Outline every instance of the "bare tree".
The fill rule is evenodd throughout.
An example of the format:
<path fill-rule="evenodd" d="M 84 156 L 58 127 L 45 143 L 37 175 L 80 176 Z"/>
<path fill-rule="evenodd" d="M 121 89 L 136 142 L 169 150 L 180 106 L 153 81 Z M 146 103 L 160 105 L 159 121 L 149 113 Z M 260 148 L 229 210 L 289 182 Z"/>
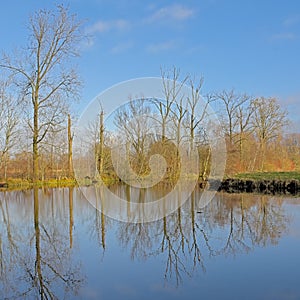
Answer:
<path fill-rule="evenodd" d="M 72 131 L 71 117 L 69 113 L 68 115 L 68 151 L 68 176 L 72 178 L 73 176 L 74 178 L 73 165 L 73 139 L 74 135 Z"/>
<path fill-rule="evenodd" d="M 247 134 L 248 135 L 253 132 L 253 127 L 251 123 L 252 117 L 255 111 L 255 107 L 253 104 L 253 99 L 252 97 L 245 94 L 244 97 L 245 102 L 241 105 L 237 107 L 236 115 L 238 126 L 238 138 L 239 148 L 240 162 L 242 162 L 243 158 L 243 146 L 244 142 L 247 138 Z"/>
<path fill-rule="evenodd" d="M 208 107 L 215 99 L 214 95 L 208 94 L 202 98 L 201 92 L 204 80 L 202 76 L 197 82 L 195 78 L 189 77 L 188 82 L 191 92 L 187 99 L 187 107 L 188 113 L 186 126 L 187 130 L 187 134 L 190 140 L 190 147 L 192 151 L 196 145 L 199 155 L 202 159 L 201 158 L 201 163 L 203 167 L 199 169 L 201 169 L 201 177 L 205 178 L 208 171 L 209 162 L 211 153 L 211 149 L 208 145 L 207 134 L 205 129 L 209 120 L 208 118 Z"/>
<path fill-rule="evenodd" d="M 39 165 L 38 161 L 39 155 L 39 145 L 50 131 L 55 130 L 56 125 L 61 124 L 65 119 L 70 97 L 76 95 L 80 82 L 75 71 L 70 65 L 70 59 L 78 54 L 78 49 L 79 41 L 83 38 L 79 31 L 81 23 L 77 20 L 75 16 L 70 14 L 68 10 L 62 6 L 57 6 L 56 10 L 52 11 L 44 10 L 40 10 L 33 14 L 29 21 L 29 45 L 23 50 L 21 50 L 21 56 L 12 56 L 4 55 L 0 67 L 9 70 L 20 87 L 24 96 L 24 100 L 28 101 L 31 113 L 28 124 L 32 132 L 33 162 L 33 180 L 37 181 L 39 177 Z"/>
<path fill-rule="evenodd" d="M 191 90 L 190 98 L 189 96 L 187 99 L 187 103 L 188 113 L 189 111 L 187 126 L 186 126 L 188 130 L 188 134 L 190 138 L 190 146 L 192 150 L 194 146 L 195 136 L 198 127 L 203 120 L 207 111 L 207 107 L 210 101 L 209 100 L 207 101 L 205 106 L 202 110 L 200 115 L 198 114 L 200 109 L 199 106 L 200 106 L 201 98 L 201 91 L 203 83 L 203 78 L 202 76 L 198 82 L 197 82 L 192 78 L 190 77 L 188 81 L 189 86 Z"/>
<path fill-rule="evenodd" d="M 9 153 L 12 148 L 16 145 L 17 141 L 18 129 L 17 124 L 18 126 L 19 116 L 18 107 L 16 104 L 16 100 L 8 93 L 8 89 L 9 81 L 0 82 L 0 167 L 4 166 L 4 177 L 6 180 L 7 172 L 7 165 Z"/>
<path fill-rule="evenodd" d="M 221 101 L 224 107 L 223 121 L 225 134 L 228 135 L 230 144 L 233 145 L 235 141 L 234 140 L 236 126 L 238 125 L 238 111 L 240 107 L 249 100 L 249 96 L 246 94 L 241 94 L 237 93 L 233 88 L 232 90 L 228 91 L 225 90 L 219 93 L 216 93 L 214 96 L 217 100 Z"/>
<path fill-rule="evenodd" d="M 100 175 L 101 175 L 103 170 L 104 152 L 104 130 L 105 132 L 104 123 L 104 112 L 102 108 L 101 109 L 99 117 L 99 141 L 97 157 L 97 168 Z"/>
<path fill-rule="evenodd" d="M 159 99 L 153 102 L 156 105 L 160 119 L 159 121 L 161 125 L 161 140 L 164 141 L 166 140 L 167 132 L 167 127 L 168 123 L 174 116 L 174 109 L 176 104 L 179 109 L 180 115 L 177 119 L 180 123 L 185 113 L 180 104 L 182 104 L 182 98 L 181 94 L 182 88 L 187 80 L 187 76 L 180 81 L 180 70 L 174 66 L 171 70 L 165 70 L 161 69 L 161 76 L 163 84 L 163 93 L 165 98 L 163 102 Z"/>
<path fill-rule="evenodd" d="M 291 158 L 296 168 L 299 168 L 300 164 L 300 134 L 298 133 L 291 133 L 293 134 L 288 134 L 285 140 L 285 143 L 284 148 L 286 148 L 287 149 L 288 157 Z"/>
<path fill-rule="evenodd" d="M 276 98 L 266 98 L 262 97 L 257 99 L 253 102 L 255 108 L 253 121 L 253 126 L 255 130 L 257 136 L 259 140 L 259 148 L 261 156 L 261 169 L 263 169 L 264 163 L 265 152 L 267 143 L 278 136 L 282 131 L 283 127 L 288 124 L 287 117 L 287 112 L 282 109 Z"/>
<path fill-rule="evenodd" d="M 137 100 L 131 101 L 126 105 L 120 108 L 117 112 L 114 118 L 114 123 L 119 133 L 123 136 L 126 147 L 126 151 L 125 155 L 127 162 L 130 162 L 134 169 L 136 173 L 141 176 L 145 174 L 149 171 L 148 167 L 147 158 L 148 154 L 147 151 L 149 148 L 152 141 L 151 138 L 153 131 L 151 124 L 152 119 L 149 117 L 151 114 L 151 108 L 147 100 L 143 99 L 139 99 Z"/>

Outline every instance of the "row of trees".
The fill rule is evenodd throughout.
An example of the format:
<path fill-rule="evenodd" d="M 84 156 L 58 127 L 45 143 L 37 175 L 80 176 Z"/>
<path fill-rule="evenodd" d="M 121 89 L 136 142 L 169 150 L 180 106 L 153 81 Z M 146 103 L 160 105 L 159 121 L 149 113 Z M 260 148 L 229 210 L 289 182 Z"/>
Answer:
<path fill-rule="evenodd" d="M 254 97 L 247 94 L 240 94 L 233 90 L 213 94 L 213 98 L 220 103 L 221 107 L 220 116 L 222 123 L 223 130 L 226 136 L 226 142 L 228 151 L 227 170 L 229 173 L 242 171 L 289 170 L 299 168 L 299 135 L 295 134 L 287 134 L 286 129 L 289 122 L 286 111 L 281 106 L 276 98 Z M 293 144 L 296 148 L 292 149 Z"/>
<path fill-rule="evenodd" d="M 281 107 L 276 98 L 255 97 L 232 90 L 205 94 L 203 90 L 203 78 L 197 80 L 191 76 L 182 76 L 176 67 L 170 70 L 161 70 L 164 99 L 134 99 L 127 105 L 120 107 L 113 115 L 114 128 L 104 128 L 104 111 L 99 108 L 99 118 L 86 127 L 85 142 L 89 149 L 76 159 L 88 169 L 95 169 L 110 176 L 114 174 L 111 149 L 125 144 L 123 151 L 129 166 L 138 177 L 149 175 L 151 167 L 149 163 L 151 155 L 159 153 L 165 158 L 167 165 L 167 176 L 175 178 L 183 162 L 177 149 L 183 145 L 189 154 L 196 150 L 200 159 L 199 165 L 201 176 L 205 178 L 210 170 L 212 146 L 214 137 L 219 137 L 221 132 L 225 137 L 227 149 L 227 173 L 263 170 L 294 170 L 300 168 L 300 134 L 284 134 L 284 128 L 288 124 L 287 113 Z M 81 83 L 71 61 L 78 53 L 78 46 L 84 37 L 80 32 L 81 22 L 64 7 L 58 6 L 56 11 L 39 10 L 29 19 L 29 44 L 18 53 L 13 55 L 3 55 L 0 65 L 1 74 L 0 93 L 0 178 L 19 177 L 35 180 L 54 177 L 73 176 L 72 146 L 73 136 L 71 125 L 70 106 L 78 97 L 78 90 Z M 210 106 L 217 114 L 221 123 L 212 122 Z M 186 95 L 186 85 L 190 89 Z"/>
<path fill-rule="evenodd" d="M 84 145 L 90 145 L 85 157 L 81 156 L 80 169 L 86 163 L 85 173 L 94 175 L 97 170 L 91 166 L 97 166 L 97 162 L 101 161 L 100 174 L 107 173 L 108 177 L 113 175 L 117 165 L 121 165 L 128 177 L 130 172 L 127 167 L 128 161 L 136 176 L 147 177 L 151 171 L 151 155 L 160 154 L 164 157 L 167 164 L 167 177 L 175 178 L 184 161 L 180 154 L 178 149 L 184 149 L 188 152 L 197 151 L 199 162 L 200 177 L 205 179 L 210 172 L 212 159 L 212 150 L 215 140 L 222 138 L 226 144 L 227 153 L 217 152 L 217 155 L 226 155 L 226 174 L 232 174 L 240 172 L 300 170 L 300 134 L 287 132 L 287 127 L 290 123 L 287 114 L 276 98 L 256 97 L 233 90 L 209 93 L 202 97 L 203 78 L 197 81 L 190 76 L 181 77 L 179 69 L 174 68 L 168 71 L 161 70 L 164 100 L 139 98 L 131 101 L 122 106 L 109 117 L 108 124 L 115 123 L 104 130 L 103 125 L 103 113 L 102 109 L 99 118 L 87 126 Z M 111 149 L 123 149 L 117 154 L 111 155 Z M 211 119 L 214 110 L 220 122 Z M 158 159 L 155 168 L 159 168 L 162 162 Z M 124 174 L 119 174 L 117 169 L 117 175 L 123 178 Z M 192 159 L 190 163 L 196 162 Z"/>

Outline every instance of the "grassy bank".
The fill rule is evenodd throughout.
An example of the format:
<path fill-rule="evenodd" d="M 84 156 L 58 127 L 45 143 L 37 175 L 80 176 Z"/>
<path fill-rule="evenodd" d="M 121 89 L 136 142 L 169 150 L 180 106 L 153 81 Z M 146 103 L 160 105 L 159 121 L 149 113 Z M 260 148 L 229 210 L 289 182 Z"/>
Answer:
<path fill-rule="evenodd" d="M 8 190 L 23 189 L 29 189 L 35 186 L 38 187 L 70 187 L 78 185 L 75 179 L 69 179 L 63 178 L 65 179 L 51 179 L 42 181 L 38 181 L 34 185 L 32 181 L 23 179 L 9 179 L 6 181 L 1 181 L 2 183 L 6 183 L 6 187 L 4 189 Z"/>
<path fill-rule="evenodd" d="M 270 180 L 268 181 L 275 180 L 280 180 L 284 181 L 299 180 L 300 182 L 300 172 L 256 172 L 254 173 L 242 173 L 234 175 L 233 178 L 237 179 L 252 180 L 257 180 L 255 181 L 262 180 Z"/>
<path fill-rule="evenodd" d="M 88 185 L 93 184 L 93 181 L 89 179 L 83 179 L 82 182 L 78 182 L 74 179 L 63 178 L 65 179 L 52 179 L 41 181 L 39 181 L 33 185 L 33 181 L 22 179 L 9 179 L 6 181 L 0 179 L 0 183 L 6 183 L 6 187 L 0 189 L 10 190 L 19 189 L 29 189 L 35 186 L 40 187 L 70 187 L 79 185 Z M 262 181 L 265 180 L 271 181 L 275 180 L 288 181 L 296 180 L 300 181 L 300 172 L 255 172 L 253 173 L 240 173 L 230 177 L 230 178 L 244 180 Z M 101 179 L 107 185 L 111 185 L 119 182 L 118 178 L 106 176 Z"/>
<path fill-rule="evenodd" d="M 51 188 L 60 187 L 70 187 L 84 185 L 89 185 L 94 183 L 91 179 L 82 179 L 82 181 L 78 182 L 74 179 L 70 178 L 58 179 L 53 179 L 41 180 L 35 183 L 35 184 L 30 180 L 23 179 L 17 178 L 13 178 L 15 179 L 0 180 L 0 185 L 4 183 L 4 187 L 0 187 L 0 190 L 13 190 L 30 189 L 34 187 L 53 187 Z M 110 185 L 120 182 L 114 177 L 103 177 L 102 180 L 106 185 Z"/>

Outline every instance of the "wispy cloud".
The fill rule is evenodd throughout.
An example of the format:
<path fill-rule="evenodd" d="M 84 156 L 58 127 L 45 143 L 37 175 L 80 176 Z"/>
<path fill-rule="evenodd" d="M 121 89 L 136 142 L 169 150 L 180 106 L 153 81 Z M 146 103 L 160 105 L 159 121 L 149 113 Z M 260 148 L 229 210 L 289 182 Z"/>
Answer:
<path fill-rule="evenodd" d="M 111 53 L 114 54 L 118 54 L 124 52 L 129 49 L 133 47 L 133 43 L 131 42 L 123 42 L 125 43 L 120 43 L 116 45 L 111 49 Z"/>
<path fill-rule="evenodd" d="M 115 20 L 105 21 L 99 20 L 99 21 L 95 23 L 87 29 L 88 33 L 94 34 L 97 33 L 103 33 L 108 32 L 113 30 L 118 31 L 126 30 L 130 28 L 130 23 L 126 20 L 122 19 L 119 19 Z"/>
<path fill-rule="evenodd" d="M 291 40 L 289 41 L 297 39 L 297 35 L 291 32 L 281 32 L 283 33 L 273 34 L 271 37 L 271 41 L 275 41 L 286 40 L 286 41 Z"/>
<path fill-rule="evenodd" d="M 300 93 L 298 93 L 296 94 L 288 95 L 288 96 L 281 98 L 279 98 L 280 103 L 286 106 L 289 105 L 298 105 L 300 108 Z"/>
<path fill-rule="evenodd" d="M 88 37 L 82 41 L 79 46 L 81 47 L 79 48 L 83 51 L 85 51 L 93 47 L 95 42 L 94 39 L 90 38 L 92 37 Z"/>
<path fill-rule="evenodd" d="M 268 40 L 272 42 L 277 41 L 292 41 L 297 40 L 300 36 L 296 33 L 295 28 L 296 25 L 300 24 L 300 14 L 296 14 L 288 17 L 284 19 L 280 25 L 281 29 L 279 32 L 270 35 Z"/>
<path fill-rule="evenodd" d="M 177 4 L 173 4 L 173 5 L 163 7 L 155 11 L 151 16 L 147 18 L 147 22 L 151 22 L 149 23 L 160 21 L 183 21 L 190 18 L 195 14 L 194 10 L 185 6 Z"/>
<path fill-rule="evenodd" d="M 166 42 L 152 44 L 148 45 L 149 46 L 145 49 L 149 52 L 153 53 L 157 53 L 166 51 L 174 49 L 176 47 L 176 43 L 173 41 L 164 41 Z"/>
<path fill-rule="evenodd" d="M 203 51 L 205 48 L 205 46 L 203 45 L 197 45 L 192 47 L 186 48 L 185 53 L 189 55 L 196 54 Z"/>
<path fill-rule="evenodd" d="M 290 27 L 300 23 L 300 14 L 296 15 L 295 15 L 287 17 L 283 22 L 283 25 L 286 27 Z"/>

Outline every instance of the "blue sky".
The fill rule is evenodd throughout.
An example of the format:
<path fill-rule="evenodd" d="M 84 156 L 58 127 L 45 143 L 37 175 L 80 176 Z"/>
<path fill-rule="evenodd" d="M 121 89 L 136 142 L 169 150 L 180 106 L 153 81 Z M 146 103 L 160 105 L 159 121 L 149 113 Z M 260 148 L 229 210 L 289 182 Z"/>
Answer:
<path fill-rule="evenodd" d="M 180 68 L 182 72 L 204 77 L 204 92 L 234 88 L 239 91 L 259 96 L 276 96 L 285 105 L 300 128 L 300 118 L 297 114 L 300 110 L 300 1 L 264 0 L 199 0 L 174 1 L 108 0 L 74 0 L 57 2 L 28 0 L 24 1 L 9 0 L 3 4 L 0 13 L 0 25 L 1 31 L 0 48 L 8 52 L 14 48 L 26 44 L 26 23 L 30 14 L 40 8 L 53 8 L 55 3 L 68 4 L 72 12 L 77 14 L 79 18 L 85 20 L 84 29 L 92 35 L 89 41 L 82 46 L 82 55 L 77 62 L 79 71 L 84 83 L 82 95 L 82 107 L 103 90 L 118 82 L 134 78 L 160 75 L 160 67 L 170 67 L 174 65 Z"/>

